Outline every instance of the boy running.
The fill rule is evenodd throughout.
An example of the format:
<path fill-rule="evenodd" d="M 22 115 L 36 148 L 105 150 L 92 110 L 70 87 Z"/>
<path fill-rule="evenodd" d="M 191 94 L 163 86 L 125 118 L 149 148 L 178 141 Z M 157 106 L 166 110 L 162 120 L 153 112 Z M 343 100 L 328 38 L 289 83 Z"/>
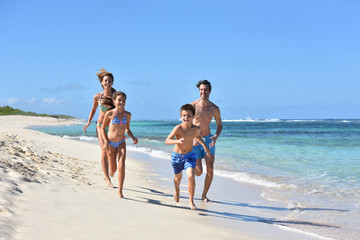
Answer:
<path fill-rule="evenodd" d="M 176 126 L 172 131 L 167 138 L 165 142 L 168 145 L 174 145 L 173 152 L 171 156 L 173 169 L 174 169 L 174 181 L 175 189 L 174 198 L 176 202 L 179 202 L 180 194 L 180 184 L 182 177 L 182 170 L 186 170 L 188 181 L 189 201 L 191 209 L 196 209 L 194 202 L 195 184 L 195 180 L 194 171 L 196 164 L 196 156 L 193 150 L 193 141 L 194 139 L 203 146 L 205 151 L 207 155 L 210 155 L 210 151 L 203 141 L 200 136 L 200 128 L 192 124 L 195 113 L 195 109 L 191 104 L 186 104 L 181 107 L 180 112 L 182 123 Z"/>

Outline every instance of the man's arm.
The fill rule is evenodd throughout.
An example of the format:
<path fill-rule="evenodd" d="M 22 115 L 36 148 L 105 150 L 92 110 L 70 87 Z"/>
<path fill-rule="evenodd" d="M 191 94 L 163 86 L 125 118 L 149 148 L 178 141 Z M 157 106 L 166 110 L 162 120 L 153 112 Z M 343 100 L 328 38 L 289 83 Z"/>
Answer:
<path fill-rule="evenodd" d="M 222 126 L 222 121 L 221 117 L 220 110 L 217 106 L 214 114 L 214 118 L 216 122 L 217 125 L 217 129 L 215 135 L 212 137 L 210 138 L 213 140 L 211 144 L 208 146 L 212 147 L 215 146 L 216 141 L 217 139 L 220 135 L 222 131 L 223 125 Z"/>

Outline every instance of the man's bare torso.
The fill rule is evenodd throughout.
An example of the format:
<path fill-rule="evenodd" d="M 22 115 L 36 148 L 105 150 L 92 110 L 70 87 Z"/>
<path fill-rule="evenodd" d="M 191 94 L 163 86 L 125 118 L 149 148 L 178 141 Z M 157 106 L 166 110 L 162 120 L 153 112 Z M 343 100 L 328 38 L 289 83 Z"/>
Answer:
<path fill-rule="evenodd" d="M 193 124 L 200 127 L 200 133 L 201 137 L 204 137 L 210 134 L 210 124 L 213 118 L 214 118 L 215 112 L 219 109 L 216 105 L 209 101 L 206 103 L 204 102 L 200 99 L 191 103 L 195 108 L 196 109 L 195 116 L 193 122 Z"/>

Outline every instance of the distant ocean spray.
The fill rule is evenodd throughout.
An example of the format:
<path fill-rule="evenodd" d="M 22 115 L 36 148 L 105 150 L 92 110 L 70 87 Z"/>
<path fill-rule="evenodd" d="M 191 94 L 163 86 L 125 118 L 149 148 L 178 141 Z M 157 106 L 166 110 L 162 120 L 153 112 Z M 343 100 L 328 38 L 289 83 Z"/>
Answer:
<path fill-rule="evenodd" d="M 242 120 L 224 120 L 222 133 L 216 144 L 216 159 L 215 174 L 241 182 L 245 182 L 262 186 L 264 190 L 262 196 L 273 201 L 287 202 L 289 207 L 294 206 L 300 207 L 311 206 L 317 206 L 323 209 L 334 209 L 339 210 L 339 225 L 344 221 L 358 229 L 360 212 L 360 120 L 345 119 L 339 120 L 291 120 L 269 119 L 261 120 L 246 119 Z M 144 152 L 158 158 L 168 161 L 173 147 L 164 144 L 165 139 L 175 125 L 179 124 L 179 121 L 133 121 L 131 127 L 133 132 L 139 139 L 139 145 L 128 145 L 128 150 Z M 36 130 L 73 139 L 97 143 L 94 123 L 88 129 L 88 133 L 82 132 L 82 125 L 76 125 L 56 127 L 41 127 Z M 329 216 L 309 213 L 312 218 L 320 220 Z M 211 123 L 212 132 L 216 132 L 216 123 Z M 343 212 L 348 212 L 348 218 L 342 216 Z"/>

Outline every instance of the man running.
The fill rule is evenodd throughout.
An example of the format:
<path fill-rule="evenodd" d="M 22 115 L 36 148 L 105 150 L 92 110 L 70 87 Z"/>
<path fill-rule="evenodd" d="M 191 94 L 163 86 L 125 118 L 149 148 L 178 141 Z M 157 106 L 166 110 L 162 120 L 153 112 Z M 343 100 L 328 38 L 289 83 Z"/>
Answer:
<path fill-rule="evenodd" d="M 195 141 L 194 144 L 194 151 L 196 154 L 196 159 L 195 175 L 199 176 L 203 173 L 202 164 L 202 158 L 205 158 L 207 172 L 206 174 L 202 196 L 202 200 L 207 202 L 211 201 L 206 197 L 213 179 L 214 164 L 215 158 L 215 144 L 217 139 L 221 133 L 222 129 L 222 122 L 220 113 L 220 109 L 213 102 L 209 101 L 209 97 L 211 92 L 211 83 L 206 80 L 200 80 L 196 86 L 199 88 L 200 98 L 192 103 L 196 110 L 194 119 L 193 124 L 200 127 L 200 135 L 203 139 L 205 143 L 210 149 L 210 156 L 206 154 L 203 147 Z M 210 131 L 210 124 L 213 118 L 215 119 L 217 125 L 217 129 L 215 135 L 212 135 Z"/>

